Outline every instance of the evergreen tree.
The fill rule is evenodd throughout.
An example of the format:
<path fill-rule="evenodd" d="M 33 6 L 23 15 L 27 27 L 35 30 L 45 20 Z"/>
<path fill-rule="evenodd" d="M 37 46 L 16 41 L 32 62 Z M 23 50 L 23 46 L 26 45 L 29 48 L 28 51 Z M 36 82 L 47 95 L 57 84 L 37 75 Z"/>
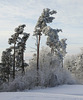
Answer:
<path fill-rule="evenodd" d="M 5 50 L 7 51 L 3 51 L 2 54 L 2 59 L 1 57 L 2 64 L 1 73 L 3 82 L 4 81 L 9 81 L 10 76 L 10 72 L 12 69 L 12 60 L 11 49 L 9 48 L 7 49 Z"/>
<path fill-rule="evenodd" d="M 16 33 L 11 36 L 11 39 L 10 37 L 8 42 L 11 46 L 11 44 L 15 45 L 12 47 L 14 52 L 13 55 L 13 80 L 15 77 L 15 70 L 17 66 L 18 68 L 18 66 L 22 68 L 22 72 L 24 72 L 24 51 L 26 46 L 26 42 L 29 36 L 29 34 L 22 32 L 24 31 L 24 27 L 27 25 L 23 24 L 24 25 L 21 25 L 16 28 L 15 27 L 15 31 Z M 24 35 L 23 36 L 21 39 L 20 35 Z"/>
<path fill-rule="evenodd" d="M 50 16 L 56 13 L 56 11 L 52 10 L 51 12 L 49 8 L 45 8 L 47 9 L 43 9 L 43 11 L 37 22 L 36 26 L 35 27 L 34 36 L 36 36 L 37 40 L 37 73 L 38 75 L 37 76 L 39 76 L 38 72 L 39 70 L 39 53 L 40 41 L 42 33 L 43 28 L 47 26 L 47 23 L 51 23 L 54 18 L 55 17 Z M 38 78 L 39 77 L 37 77 L 37 78 Z M 37 80 L 38 82 L 38 79 Z"/>
<path fill-rule="evenodd" d="M 60 29 L 52 29 L 51 27 L 47 26 L 43 29 L 43 33 L 47 36 L 49 36 L 47 38 L 47 42 L 46 43 L 51 49 L 51 53 L 57 55 L 59 58 L 61 64 L 62 62 L 62 68 L 63 66 L 63 59 L 66 53 L 66 44 L 67 46 L 66 41 L 68 39 L 65 39 L 59 40 L 59 38 L 58 34 L 61 30 L 62 33 L 62 30 Z"/>
<path fill-rule="evenodd" d="M 22 33 L 23 37 L 18 39 L 17 47 L 16 54 L 16 66 L 18 66 L 22 68 L 22 74 L 24 72 L 24 68 L 26 63 L 24 63 L 24 52 L 26 48 L 26 42 L 29 37 L 30 34 L 24 33 Z M 19 62 L 20 60 L 20 64 Z"/>

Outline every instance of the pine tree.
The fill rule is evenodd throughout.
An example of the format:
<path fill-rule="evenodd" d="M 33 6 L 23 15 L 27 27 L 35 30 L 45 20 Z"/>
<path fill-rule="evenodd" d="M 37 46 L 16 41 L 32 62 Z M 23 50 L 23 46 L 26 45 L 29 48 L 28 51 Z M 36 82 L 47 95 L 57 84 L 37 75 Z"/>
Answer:
<path fill-rule="evenodd" d="M 26 48 L 26 42 L 29 37 L 30 34 L 28 33 L 22 33 L 23 37 L 21 38 L 19 38 L 17 45 L 17 49 L 16 54 L 17 52 L 16 57 L 16 66 L 18 66 L 22 68 L 22 73 L 24 73 L 24 69 L 25 65 L 24 60 L 24 52 Z M 20 64 L 19 62 L 20 60 Z"/>
<path fill-rule="evenodd" d="M 43 9 L 43 11 L 37 22 L 36 26 L 35 27 L 34 36 L 36 36 L 37 40 L 37 82 L 38 80 L 39 72 L 38 74 L 39 68 L 39 52 L 40 42 L 41 36 L 43 31 L 41 30 L 45 29 L 43 28 L 47 26 L 47 23 L 51 23 L 54 18 L 55 17 L 50 16 L 56 13 L 56 11 L 52 10 L 51 12 L 50 9 L 46 8 L 47 9 Z"/>
<path fill-rule="evenodd" d="M 4 81 L 8 81 L 9 83 L 10 73 L 10 72 L 12 68 L 12 60 L 11 49 L 9 48 L 7 49 L 5 50 L 7 51 L 3 51 L 2 54 L 2 59 L 1 57 L 2 64 L 1 73 L 3 82 Z"/>
<path fill-rule="evenodd" d="M 24 50 L 25 50 L 25 45 L 26 45 L 26 42 L 29 36 L 29 34 L 23 32 L 24 31 L 24 28 L 26 26 L 25 24 L 21 25 L 16 28 L 15 28 L 15 34 L 12 35 L 11 38 L 10 37 L 8 42 L 10 45 L 13 44 L 12 50 L 13 49 L 14 53 L 13 53 L 13 80 L 15 78 L 15 70 L 18 65 L 20 67 L 21 66 L 22 67 L 22 72 L 24 72 Z M 25 35 L 22 38 L 20 38 L 20 35 Z M 22 61 L 20 62 L 20 61 Z M 21 64 L 20 63 L 21 63 Z"/>
<path fill-rule="evenodd" d="M 43 33 L 47 36 L 49 36 L 47 38 L 47 42 L 46 43 L 51 49 L 51 53 L 57 55 L 59 57 L 60 61 L 61 64 L 62 62 L 62 68 L 63 66 L 63 59 L 66 53 L 66 44 L 67 46 L 66 41 L 68 39 L 64 39 L 60 40 L 58 34 L 61 30 L 62 33 L 62 30 L 60 29 L 54 29 L 48 26 L 47 26 L 43 29 Z"/>

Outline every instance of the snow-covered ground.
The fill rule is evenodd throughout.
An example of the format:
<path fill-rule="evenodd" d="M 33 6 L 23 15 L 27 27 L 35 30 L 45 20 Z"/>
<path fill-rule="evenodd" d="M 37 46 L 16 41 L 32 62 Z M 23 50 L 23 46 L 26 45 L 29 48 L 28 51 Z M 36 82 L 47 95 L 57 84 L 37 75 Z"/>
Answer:
<path fill-rule="evenodd" d="M 53 87 L 55 88 L 40 89 L 31 90 L 27 91 L 27 90 L 24 92 L 1 92 L 0 95 L 0 100 L 83 100 L 83 85 L 61 85 L 63 86 Z"/>

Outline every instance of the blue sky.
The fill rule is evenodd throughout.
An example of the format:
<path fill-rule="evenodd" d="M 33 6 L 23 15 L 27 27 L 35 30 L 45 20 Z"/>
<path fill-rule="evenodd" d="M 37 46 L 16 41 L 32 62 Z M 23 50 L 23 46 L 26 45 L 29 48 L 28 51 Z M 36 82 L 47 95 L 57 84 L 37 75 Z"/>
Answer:
<path fill-rule="evenodd" d="M 58 12 L 56 13 L 58 14 L 54 15 L 55 19 L 53 22 L 54 23 L 48 24 L 52 27 L 56 29 L 57 28 L 61 28 L 63 31 L 63 33 L 59 33 L 60 39 L 63 38 L 67 38 L 67 50 L 68 54 L 76 54 L 80 52 L 80 48 L 83 47 L 83 0 L 0 0 L 0 55 L 1 57 L 1 52 L 7 48 L 8 47 L 9 47 L 8 43 L 8 39 L 14 32 L 14 28 L 21 24 L 26 24 L 27 28 L 26 26 L 25 31 L 31 34 L 32 36 L 34 29 L 34 28 L 39 17 L 41 13 L 44 8 L 49 8 Z M 27 46 L 26 55 L 29 57 L 33 56 L 31 51 L 33 51 L 35 50 L 30 47 L 33 47 L 34 49 L 35 40 L 33 38 L 35 37 L 30 36 L 30 37 L 27 42 Z M 46 41 L 45 37 L 43 35 L 41 42 L 41 46 L 45 45 L 45 41 Z"/>

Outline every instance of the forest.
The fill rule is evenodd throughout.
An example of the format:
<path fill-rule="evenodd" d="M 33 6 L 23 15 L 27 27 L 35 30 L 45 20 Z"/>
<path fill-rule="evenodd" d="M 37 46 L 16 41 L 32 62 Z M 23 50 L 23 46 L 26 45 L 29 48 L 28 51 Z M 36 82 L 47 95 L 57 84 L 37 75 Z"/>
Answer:
<path fill-rule="evenodd" d="M 66 44 L 67 39 L 65 38 L 59 39 L 59 32 L 62 32 L 62 29 L 54 29 L 48 25 L 53 22 L 53 20 L 56 18 L 52 16 L 58 13 L 54 10 L 50 10 L 49 8 L 45 8 L 47 9 L 43 9 L 43 10 L 37 21 L 37 22 L 33 31 L 33 36 L 31 37 L 35 37 L 36 41 L 35 42 L 36 49 L 36 53 L 34 53 L 32 59 L 29 60 L 29 63 L 25 62 L 25 58 L 24 54 L 26 49 L 26 41 L 28 41 L 30 34 L 31 33 L 28 33 L 24 32 L 24 28 L 27 26 L 24 24 L 20 25 L 15 28 L 14 32 L 8 40 L 9 48 L 6 48 L 2 53 L 0 67 L 0 92 L 5 91 L 3 92 L 16 91 L 21 91 L 25 89 L 29 89 L 28 90 L 32 89 L 36 87 L 53 87 L 64 84 L 83 84 L 83 72 L 82 74 L 83 68 L 83 49 L 81 49 L 81 53 L 79 53 L 79 54 L 66 57 L 65 57 L 67 53 L 66 49 L 67 47 L 67 42 Z M 47 46 L 46 47 L 44 46 L 41 48 L 40 49 L 42 35 L 43 35 L 47 38 L 46 43 Z"/>

